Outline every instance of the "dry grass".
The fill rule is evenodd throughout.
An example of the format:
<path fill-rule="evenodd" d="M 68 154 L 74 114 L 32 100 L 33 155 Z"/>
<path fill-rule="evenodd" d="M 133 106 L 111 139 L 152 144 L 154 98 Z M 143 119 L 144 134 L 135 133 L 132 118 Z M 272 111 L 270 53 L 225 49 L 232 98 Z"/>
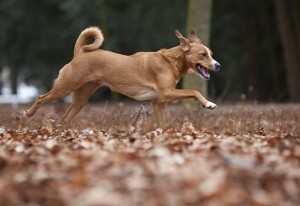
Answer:
<path fill-rule="evenodd" d="M 29 120 L 19 119 L 18 116 L 24 108 L 13 109 L 8 106 L 0 106 L 0 205 L 150 205 L 295 205 L 300 205 L 300 104 L 234 105 L 221 106 L 212 111 L 201 109 L 196 110 L 186 109 L 179 105 L 169 106 L 166 130 L 156 129 L 153 120 L 149 105 L 142 106 L 129 103 L 124 104 L 87 105 L 69 125 L 60 125 L 59 118 L 68 107 L 64 105 L 51 105 L 40 109 L 36 116 Z"/>
<path fill-rule="evenodd" d="M 220 106 L 214 110 L 207 110 L 202 108 L 194 109 L 187 109 L 179 105 L 172 105 L 168 107 L 166 123 L 166 128 L 171 128 L 180 129 L 183 123 L 187 122 L 191 122 L 195 127 L 201 131 L 210 131 L 219 134 L 226 132 L 237 134 L 248 133 L 252 133 L 257 131 L 262 128 L 266 129 L 271 132 L 276 132 L 294 134 L 300 134 L 300 128 L 298 124 L 300 117 L 300 105 L 296 104 L 270 104 L 260 105 L 239 104 L 235 105 L 230 105 Z M 111 129 L 126 130 L 137 121 L 138 127 L 144 131 L 150 130 L 155 128 L 155 124 L 150 104 L 146 104 L 142 109 L 142 104 L 135 104 L 128 102 L 129 103 L 109 104 L 94 104 L 85 106 L 66 128 L 75 128 L 79 129 L 90 128 L 96 128 L 104 130 Z M 15 129 L 21 127 L 27 127 L 33 129 L 41 128 L 47 121 L 51 120 L 60 125 L 60 119 L 69 106 L 60 103 L 48 106 L 42 107 L 32 119 L 19 121 L 18 118 L 21 112 L 28 108 L 24 106 L 15 109 L 9 106 L 1 106 L 0 111 L 0 117 L 1 125 Z"/>

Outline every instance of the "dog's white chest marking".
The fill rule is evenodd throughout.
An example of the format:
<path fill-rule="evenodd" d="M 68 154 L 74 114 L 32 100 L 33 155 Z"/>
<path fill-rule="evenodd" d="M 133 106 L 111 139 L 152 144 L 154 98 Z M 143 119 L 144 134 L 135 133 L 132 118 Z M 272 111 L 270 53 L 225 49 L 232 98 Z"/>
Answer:
<path fill-rule="evenodd" d="M 139 101 L 150 100 L 157 97 L 158 96 L 156 92 L 153 90 L 143 90 L 141 91 L 136 95 L 131 98 L 133 98 Z"/>

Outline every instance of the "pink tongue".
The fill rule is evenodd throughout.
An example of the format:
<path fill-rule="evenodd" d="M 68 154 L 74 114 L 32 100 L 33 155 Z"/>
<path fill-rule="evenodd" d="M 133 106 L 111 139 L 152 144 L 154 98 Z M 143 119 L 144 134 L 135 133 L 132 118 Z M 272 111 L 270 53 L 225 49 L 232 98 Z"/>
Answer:
<path fill-rule="evenodd" d="M 198 68 L 200 72 L 200 73 L 205 79 L 209 79 L 210 78 L 210 74 L 208 73 L 207 69 L 203 68 L 202 66 L 198 66 Z"/>

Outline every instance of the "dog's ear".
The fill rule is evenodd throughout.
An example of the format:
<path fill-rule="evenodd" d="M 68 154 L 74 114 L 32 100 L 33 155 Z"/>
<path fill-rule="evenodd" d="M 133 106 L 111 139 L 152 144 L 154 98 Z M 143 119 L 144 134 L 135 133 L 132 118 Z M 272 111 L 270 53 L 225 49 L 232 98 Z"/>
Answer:
<path fill-rule="evenodd" d="M 202 41 L 197 37 L 196 32 L 192 31 L 190 31 L 189 37 L 189 41 L 192 43 L 197 43 L 202 44 Z"/>
<path fill-rule="evenodd" d="M 190 50 L 190 44 L 189 40 L 183 37 L 181 33 L 177 30 L 176 29 L 175 34 L 180 41 L 180 48 L 185 52 Z"/>

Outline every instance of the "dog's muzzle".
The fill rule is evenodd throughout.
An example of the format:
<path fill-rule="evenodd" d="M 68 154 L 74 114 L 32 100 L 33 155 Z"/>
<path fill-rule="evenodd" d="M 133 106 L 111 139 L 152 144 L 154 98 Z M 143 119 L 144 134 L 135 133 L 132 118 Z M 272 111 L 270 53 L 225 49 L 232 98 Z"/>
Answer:
<path fill-rule="evenodd" d="M 220 63 L 216 62 L 214 65 L 214 71 L 219 71 L 221 67 Z"/>
<path fill-rule="evenodd" d="M 196 64 L 196 69 L 201 76 L 202 77 L 206 80 L 209 80 L 210 78 L 209 70 L 205 67 L 199 63 Z M 214 65 L 213 63 L 213 68 L 211 70 L 215 71 L 219 71 L 221 67 L 221 65 L 217 62 L 215 61 Z"/>

